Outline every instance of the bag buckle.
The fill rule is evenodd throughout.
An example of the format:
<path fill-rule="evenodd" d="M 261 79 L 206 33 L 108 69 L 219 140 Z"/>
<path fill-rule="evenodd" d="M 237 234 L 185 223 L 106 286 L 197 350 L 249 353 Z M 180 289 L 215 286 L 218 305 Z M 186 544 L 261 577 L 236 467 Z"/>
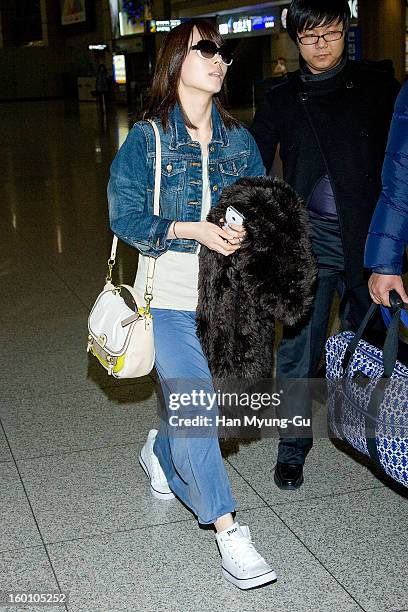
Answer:
<path fill-rule="evenodd" d="M 121 321 L 121 325 L 123 329 L 125 327 L 127 326 L 135 321 L 139 319 L 140 316 L 138 312 L 133 313 L 133 314 Z"/>
<path fill-rule="evenodd" d="M 146 305 L 145 311 L 146 315 L 150 315 L 150 302 L 152 301 L 153 297 L 152 293 L 151 293 L 147 291 L 144 294 L 144 298 Z"/>
<path fill-rule="evenodd" d="M 87 351 L 87 352 L 91 352 L 90 351 L 92 347 L 93 342 L 93 338 L 92 335 L 89 334 L 88 336 Z"/>
<path fill-rule="evenodd" d="M 102 348 L 104 348 L 106 344 L 107 340 L 107 336 L 104 334 L 103 334 L 98 337 L 98 339 L 99 343 Z"/>
<path fill-rule="evenodd" d="M 113 356 L 107 354 L 106 359 L 108 366 L 108 370 L 107 368 L 108 374 L 110 377 L 113 373 L 113 371 L 115 364 L 115 360 Z"/>
<path fill-rule="evenodd" d="M 105 282 L 112 282 L 112 272 L 115 261 L 114 259 L 109 258 L 107 263 L 108 265 L 108 272 L 105 280 L 107 281 Z"/>

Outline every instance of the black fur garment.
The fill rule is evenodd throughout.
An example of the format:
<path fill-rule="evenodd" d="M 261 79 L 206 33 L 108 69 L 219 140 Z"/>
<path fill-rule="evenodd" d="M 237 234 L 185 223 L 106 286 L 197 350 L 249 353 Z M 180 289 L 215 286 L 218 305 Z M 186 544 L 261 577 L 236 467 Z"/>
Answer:
<path fill-rule="evenodd" d="M 229 204 L 245 216 L 246 237 L 238 251 L 230 256 L 224 256 L 202 245 L 199 256 L 199 297 L 197 311 L 197 331 L 214 379 L 252 379 L 267 378 L 271 377 L 275 324 L 275 319 L 286 325 L 292 325 L 305 318 L 313 299 L 313 292 L 317 269 L 310 242 L 308 216 L 303 203 L 292 188 L 280 179 L 268 177 L 242 178 L 224 190 L 217 206 L 210 211 L 207 220 L 219 225 Z"/>

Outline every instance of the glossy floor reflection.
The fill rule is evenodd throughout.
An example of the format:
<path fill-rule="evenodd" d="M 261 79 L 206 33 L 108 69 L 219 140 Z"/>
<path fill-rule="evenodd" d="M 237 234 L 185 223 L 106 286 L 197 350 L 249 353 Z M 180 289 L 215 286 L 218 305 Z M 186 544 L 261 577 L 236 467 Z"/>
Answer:
<path fill-rule="evenodd" d="M 326 440 L 317 440 L 306 467 L 304 488 L 294 493 L 278 491 L 271 477 L 276 455 L 276 440 L 265 440 L 225 450 L 227 468 L 238 503 L 240 522 L 249 524 L 255 541 L 277 569 L 279 582 L 265 589 L 244 593 L 224 582 L 212 531 L 199 529 L 193 516 L 177 500 L 162 503 L 151 496 L 136 457 L 149 429 L 157 424 L 154 375 L 135 381 L 114 382 L 85 354 L 87 314 L 103 284 L 111 238 L 108 228 L 106 189 L 110 162 L 132 123 L 125 109 L 113 110 L 103 125 L 93 104 L 56 102 L 0 104 L 0 163 L 3 171 L 0 186 L 1 283 L 0 406 L 0 591 L 69 591 L 70 598 L 65 610 L 86 612 L 141 611 L 201 612 L 206 609 L 244 611 L 309 612 L 395 612 L 408 610 L 408 592 L 404 583 L 408 544 L 407 499 L 374 475 L 365 463 Z M 115 280 L 132 282 L 137 264 L 136 253 L 121 244 Z M 0 603 L 1 610 L 38 610 L 42 607 L 7 607 Z"/>

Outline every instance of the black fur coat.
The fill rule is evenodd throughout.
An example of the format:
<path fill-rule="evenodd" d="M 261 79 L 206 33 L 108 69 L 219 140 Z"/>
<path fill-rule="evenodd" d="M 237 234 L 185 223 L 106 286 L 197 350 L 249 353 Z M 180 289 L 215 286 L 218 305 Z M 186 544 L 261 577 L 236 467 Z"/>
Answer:
<path fill-rule="evenodd" d="M 286 325 L 295 324 L 306 316 L 313 299 L 313 288 L 316 275 L 316 266 L 310 243 L 308 218 L 304 205 L 293 189 L 280 179 L 268 177 L 242 178 L 224 190 L 217 206 L 210 211 L 207 220 L 220 225 L 220 219 L 224 217 L 226 209 L 230 204 L 245 216 L 246 237 L 237 253 L 227 257 L 202 246 L 199 255 L 199 297 L 197 311 L 197 331 L 214 379 L 249 379 L 270 378 L 272 371 L 272 361 L 275 326 L 275 319 Z"/>

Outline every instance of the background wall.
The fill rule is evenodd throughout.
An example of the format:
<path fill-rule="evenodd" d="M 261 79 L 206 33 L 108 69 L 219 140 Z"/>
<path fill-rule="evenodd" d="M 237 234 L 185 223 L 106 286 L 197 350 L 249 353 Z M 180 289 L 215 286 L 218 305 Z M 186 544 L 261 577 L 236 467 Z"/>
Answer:
<path fill-rule="evenodd" d="M 17 46 L 14 23 L 14 16 L 10 8 L 6 10 L 7 6 L 2 2 L 3 46 L 0 50 L 0 100 L 76 96 L 76 77 L 92 74 L 96 66 L 96 58 L 88 48 L 88 44 L 106 42 L 111 44 L 109 10 L 107 0 L 87 0 L 87 24 L 62 25 L 58 0 L 41 0 L 42 43 L 36 39 L 33 46 Z M 100 58 L 110 68 L 112 55 Z M 6 33 L 6 28 L 5 19 L 9 25 Z"/>
<path fill-rule="evenodd" d="M 402 83 L 405 79 L 405 34 L 406 12 L 406 4 L 405 0 L 359 0 L 359 24 L 362 30 L 362 36 L 363 54 L 366 59 L 378 60 L 389 58 L 393 60 L 396 76 Z"/>
<path fill-rule="evenodd" d="M 86 24 L 61 26 L 59 0 L 0 0 L 0 100 L 75 96 L 77 76 L 86 76 L 94 73 L 97 61 L 103 61 L 111 71 L 111 52 L 98 58 L 88 50 L 88 44 L 104 42 L 111 45 L 111 27 L 108 0 L 87 0 L 87 13 L 90 17 Z M 389 58 L 393 60 L 397 76 L 402 82 L 405 78 L 405 37 L 406 5 L 405 0 L 359 0 L 359 21 L 362 29 L 364 58 L 373 59 Z M 267 43 L 242 42 L 242 48 L 248 55 L 243 60 L 244 71 L 241 76 L 249 82 L 270 76 L 277 56 L 286 57 L 288 70 L 297 69 L 297 51 L 285 32 L 276 36 L 266 37 Z M 235 8 L 240 5 L 248 5 L 247 0 L 194 0 L 186 1 L 154 0 L 154 11 L 155 17 L 190 16 Z M 35 46 L 25 46 L 30 28 L 23 22 L 25 13 L 20 9 L 30 1 L 38 3 L 41 9 L 40 30 L 42 34 L 42 43 L 38 46 L 38 21 L 33 13 L 30 17 L 37 25 L 32 29 Z M 161 35 L 153 39 L 157 48 L 161 42 Z"/>
<path fill-rule="evenodd" d="M 286 66 L 289 71 L 294 71 L 298 69 L 299 65 L 299 53 L 296 46 L 285 31 L 278 35 L 271 37 L 271 50 L 270 54 L 274 63 L 278 57 L 282 57 L 286 59 Z"/>
<path fill-rule="evenodd" d="M 24 48 L 11 47 L 0 50 L 0 100 L 57 97 L 75 95 L 77 76 L 86 75 L 89 69 L 89 62 L 88 53 L 84 53 L 82 49 L 73 47 L 57 48 L 42 47 L 36 48 Z"/>

